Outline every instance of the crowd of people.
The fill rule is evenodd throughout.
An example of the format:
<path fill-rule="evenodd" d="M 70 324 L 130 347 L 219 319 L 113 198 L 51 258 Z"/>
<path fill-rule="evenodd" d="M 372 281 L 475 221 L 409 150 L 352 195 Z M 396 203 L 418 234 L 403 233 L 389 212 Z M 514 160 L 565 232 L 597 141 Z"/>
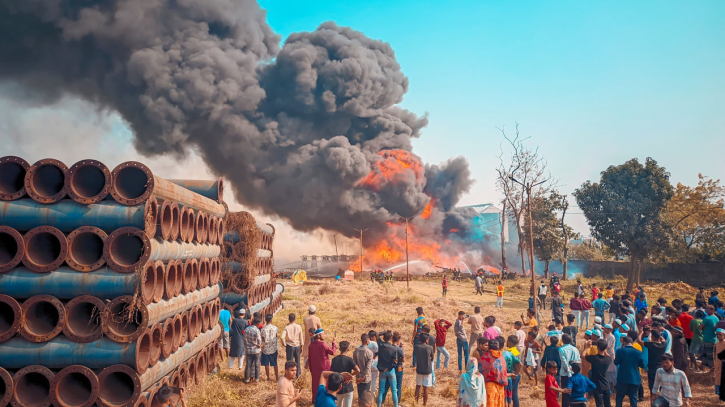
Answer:
<path fill-rule="evenodd" d="M 725 311 L 716 291 L 707 296 L 701 288 L 692 308 L 681 299 L 667 300 L 659 297 L 651 307 L 643 287 L 618 295 L 611 284 L 600 290 L 594 284 L 586 290 L 580 282 L 567 303 L 560 292 L 543 281 L 537 291 L 537 300 L 551 310 L 551 314 L 536 313 L 532 307 L 505 333 L 494 315 L 484 316 L 476 305 L 472 315 L 460 310 L 453 323 L 443 318 L 432 320 L 418 306 L 411 330 L 412 361 L 406 369 L 403 336 L 400 332 L 372 330 L 360 335 L 360 342 L 337 341 L 336 331 L 328 336 L 312 304 L 300 325 L 294 312 L 288 315 L 288 323 L 281 332 L 271 323 L 272 315 L 253 314 L 248 320 L 244 308 L 238 309 L 233 317 L 226 309 L 220 313 L 220 322 L 225 329 L 220 344 L 228 358 L 229 368 L 245 368 L 244 383 L 259 382 L 261 367 L 265 367 L 266 379 L 271 380 L 271 369 L 278 384 L 276 407 L 294 407 L 305 391 L 295 390 L 295 383 L 305 368 L 311 373 L 311 396 L 315 406 L 351 407 L 356 393 L 359 406 L 381 406 L 389 396 L 395 407 L 401 401 L 404 372 L 415 376 L 415 400 L 427 406 L 430 388 L 436 386 L 436 370 L 449 367 L 451 355 L 447 348 L 447 332 L 453 327 L 457 351 L 458 383 L 457 407 L 519 407 L 519 389 L 522 375 L 536 386 L 542 381 L 547 407 L 584 407 L 590 399 L 599 407 L 621 406 L 626 397 L 634 407 L 645 398 L 645 387 L 653 406 L 687 406 L 692 396 L 688 378 L 690 372 L 710 372 L 715 375 L 715 393 L 719 394 L 725 350 Z M 280 341 L 285 352 L 284 373 L 279 377 L 277 364 Z M 496 288 L 497 306 L 503 307 L 503 284 L 500 280 Z M 443 278 L 443 296 L 447 294 L 448 283 Z M 534 302 L 533 289 L 529 305 Z"/>

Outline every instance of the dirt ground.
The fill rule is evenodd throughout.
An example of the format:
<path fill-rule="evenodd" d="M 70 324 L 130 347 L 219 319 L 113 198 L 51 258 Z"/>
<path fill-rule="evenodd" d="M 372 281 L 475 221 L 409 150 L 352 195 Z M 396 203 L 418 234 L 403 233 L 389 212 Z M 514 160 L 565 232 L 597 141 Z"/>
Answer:
<path fill-rule="evenodd" d="M 416 307 L 422 306 L 430 321 L 441 318 L 454 322 L 459 309 L 471 314 L 475 305 L 481 306 L 483 315 L 494 315 L 505 336 L 514 333 L 513 323 L 527 309 L 529 280 L 522 279 L 503 282 L 506 290 L 503 310 L 495 308 L 495 296 L 492 292 L 494 286 L 489 283 L 483 296 L 475 296 L 472 281 L 449 282 L 448 298 L 441 299 L 440 279 L 411 280 L 409 290 L 404 282 L 387 283 L 383 285 L 365 280 L 341 283 L 317 281 L 300 284 L 285 282 L 285 309 L 276 315 L 273 322 L 282 330 L 290 312 L 296 312 L 300 323 L 310 305 L 315 304 L 323 326 L 328 333 L 327 340 L 331 340 L 331 333 L 337 331 L 338 341 L 346 340 L 356 347 L 362 333 L 372 329 L 379 330 L 388 329 L 402 333 L 406 358 L 401 407 L 422 406 L 422 398 L 417 405 L 414 399 L 415 375 L 410 363 L 412 353 L 411 336 Z M 205 407 L 230 406 L 259 407 L 274 406 L 276 385 L 272 371 L 272 381 L 267 381 L 263 368 L 260 383 L 246 385 L 242 383 L 242 371 L 223 368 L 220 373 L 210 377 L 188 391 L 189 407 Z M 457 355 L 454 335 L 451 327 L 447 339 L 447 348 L 451 355 L 451 366 L 436 371 L 437 387 L 433 389 L 428 402 L 429 406 L 455 406 L 458 382 Z M 643 284 L 651 302 L 662 296 L 668 299 L 681 298 L 693 304 L 696 289 L 681 282 L 655 285 Z M 711 406 L 722 405 L 714 394 L 712 374 L 691 374 L 691 384 L 694 396 L 692 406 Z M 522 407 L 545 407 L 542 384 L 537 388 L 523 376 L 519 393 Z M 296 386 L 307 391 L 297 406 L 312 406 L 310 372 L 306 371 Z M 563 288 L 565 293 L 572 293 L 575 281 L 567 281 Z M 601 286 L 605 280 L 583 280 L 586 287 L 594 282 Z M 649 394 L 645 390 L 645 400 L 640 406 L 649 406 Z M 384 406 L 393 406 L 389 394 Z M 284 350 L 280 354 L 280 365 L 284 364 Z M 615 280 L 619 288 L 624 280 Z"/>

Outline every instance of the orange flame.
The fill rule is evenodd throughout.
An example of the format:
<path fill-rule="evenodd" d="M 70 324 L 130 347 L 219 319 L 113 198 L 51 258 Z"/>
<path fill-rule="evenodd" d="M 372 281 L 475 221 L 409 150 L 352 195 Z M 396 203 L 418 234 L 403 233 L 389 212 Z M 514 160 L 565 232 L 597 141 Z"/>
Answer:
<path fill-rule="evenodd" d="M 435 199 L 431 198 L 421 214 L 422 219 L 427 219 L 431 217 L 432 210 L 435 204 Z"/>
<path fill-rule="evenodd" d="M 459 232 L 459 229 L 457 228 L 453 228 L 449 230 L 449 233 L 455 233 Z"/>
<path fill-rule="evenodd" d="M 410 152 L 403 150 L 384 150 L 377 153 L 382 158 L 371 165 L 371 172 L 357 184 L 375 191 L 379 191 L 383 186 L 389 183 L 395 185 L 400 179 L 405 177 L 414 176 L 419 183 L 424 181 L 424 168 L 419 159 Z"/>

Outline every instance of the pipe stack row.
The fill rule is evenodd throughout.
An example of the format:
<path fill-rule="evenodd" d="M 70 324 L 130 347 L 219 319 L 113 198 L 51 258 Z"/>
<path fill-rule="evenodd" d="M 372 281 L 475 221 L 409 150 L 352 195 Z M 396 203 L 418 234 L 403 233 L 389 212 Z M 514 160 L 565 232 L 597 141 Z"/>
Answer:
<path fill-rule="evenodd" d="M 0 407 L 11 403 L 16 407 L 93 407 L 121 407 L 150 406 L 156 391 L 164 384 L 183 386 L 197 382 L 217 366 L 219 325 L 222 262 L 220 257 L 225 231 L 226 210 L 222 200 L 223 181 L 167 180 L 154 175 L 144 164 L 126 161 L 110 171 L 102 162 L 86 159 L 69 167 L 55 159 L 43 159 L 31 165 L 19 157 L 1 157 L 0 162 Z"/>
<path fill-rule="evenodd" d="M 273 226 L 255 220 L 253 227 L 241 227 L 236 230 L 228 230 L 224 238 L 223 272 L 232 277 L 225 279 L 227 286 L 223 287 L 222 301 L 226 307 L 232 310 L 242 306 L 249 309 L 252 314 L 259 311 L 262 315 L 275 314 L 282 308 L 282 293 L 285 287 L 276 281 L 274 274 L 273 246 L 275 230 Z M 252 216 L 246 212 L 228 213 L 228 219 L 233 219 L 235 224 L 251 223 Z M 256 253 L 252 259 L 242 257 L 241 253 Z M 238 281 L 246 282 L 245 287 L 239 287 Z M 228 286 L 235 282 L 234 286 Z"/>

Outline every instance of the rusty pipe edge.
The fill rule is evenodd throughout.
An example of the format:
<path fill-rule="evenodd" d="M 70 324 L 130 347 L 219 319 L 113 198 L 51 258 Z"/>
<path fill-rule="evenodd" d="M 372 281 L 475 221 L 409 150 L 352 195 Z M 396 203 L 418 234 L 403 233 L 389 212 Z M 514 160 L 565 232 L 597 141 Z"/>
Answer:
<path fill-rule="evenodd" d="M 187 241 L 187 232 L 189 220 L 188 208 L 184 206 L 180 208 L 179 217 L 179 234 L 178 238 L 183 241 Z"/>
<path fill-rule="evenodd" d="M 105 310 L 105 303 L 97 297 L 86 295 L 77 297 L 66 303 L 65 307 L 66 313 L 66 320 L 63 326 L 62 331 L 65 336 L 72 341 L 78 343 L 86 343 L 94 341 L 100 338 L 102 334 L 102 317 Z"/>
<path fill-rule="evenodd" d="M 172 202 L 165 200 L 159 205 L 159 213 L 157 223 L 156 237 L 160 237 L 165 240 L 170 240 L 171 232 L 172 232 L 173 218 Z"/>
<path fill-rule="evenodd" d="M 65 183 L 68 195 L 71 199 L 79 203 L 87 205 L 95 203 L 105 199 L 110 192 L 112 181 L 111 173 L 107 166 L 99 161 L 88 159 L 77 162 L 68 169 L 65 174 Z"/>
<path fill-rule="evenodd" d="M 23 317 L 19 331 L 20 335 L 29 341 L 34 342 L 45 342 L 55 337 L 61 333 L 66 320 L 66 313 L 65 308 L 61 302 L 56 298 L 48 295 L 38 295 L 30 298 L 23 302 L 21 306 Z"/>
<path fill-rule="evenodd" d="M 198 261 L 199 266 L 198 281 L 199 281 L 198 286 L 202 288 L 209 286 L 210 276 L 210 262 L 208 258 L 203 258 Z"/>
<path fill-rule="evenodd" d="M 172 353 L 177 351 L 181 343 L 182 333 L 182 329 L 181 316 L 178 314 L 173 317 L 174 336 L 173 334 Z"/>
<path fill-rule="evenodd" d="M 155 278 L 156 284 L 154 290 L 153 298 L 153 302 L 159 302 L 163 299 L 165 286 L 166 274 L 166 267 L 162 261 L 154 261 Z"/>
<path fill-rule="evenodd" d="M 174 260 L 176 266 L 177 280 L 176 280 L 174 289 L 175 295 L 173 296 L 177 296 L 181 294 L 183 290 L 183 281 L 184 263 L 180 260 Z"/>
<path fill-rule="evenodd" d="M 14 392 L 13 393 L 14 386 L 14 382 L 12 377 L 8 371 L 1 367 L 0 368 L 0 407 L 4 407 L 8 405 L 12 399 Z"/>
<path fill-rule="evenodd" d="M 188 311 L 188 332 L 187 334 L 189 342 L 193 341 L 197 336 L 198 316 L 195 309 L 191 309 L 193 310 Z"/>
<path fill-rule="evenodd" d="M 108 265 L 115 271 L 125 273 L 130 273 L 135 271 L 138 265 L 146 263 L 149 259 L 151 254 L 150 245 L 150 240 L 145 233 L 139 229 L 131 227 L 124 227 L 118 229 L 111 233 L 105 241 L 104 248 L 104 257 Z"/>
<path fill-rule="evenodd" d="M 138 290 L 142 301 L 147 305 L 153 303 L 156 290 L 156 286 L 160 283 L 156 280 L 157 276 L 155 262 L 147 261 L 143 267 L 139 270 L 138 281 Z"/>
<path fill-rule="evenodd" d="M 204 219 L 206 215 L 203 211 L 197 211 L 194 224 L 194 236 L 193 241 L 199 243 L 203 243 L 203 237 Z"/>
<path fill-rule="evenodd" d="M 185 388 L 188 387 L 189 383 L 188 378 L 188 364 L 186 363 L 181 363 L 177 369 L 178 375 L 179 385 Z"/>
<path fill-rule="evenodd" d="M 186 385 L 189 386 L 194 385 L 196 381 L 197 371 L 197 364 L 196 359 L 197 358 L 193 357 L 185 363 L 186 368 L 187 372 L 187 376 Z"/>
<path fill-rule="evenodd" d="M 54 378 L 54 373 L 49 369 L 45 367 L 37 365 L 31 365 L 17 371 L 13 377 L 14 387 L 13 397 L 11 403 L 17 407 L 49 407 L 53 401 L 51 389 L 51 384 Z"/>
<path fill-rule="evenodd" d="M 217 235 L 218 231 L 217 226 L 218 218 L 214 216 L 210 216 L 209 219 L 208 240 L 209 244 L 217 244 Z"/>
<path fill-rule="evenodd" d="M 26 191 L 24 183 L 25 177 L 30 166 L 28 162 L 20 157 L 12 156 L 5 156 L 0 159 L 0 200 L 9 201 L 19 199 L 26 195 Z"/>
<path fill-rule="evenodd" d="M 171 207 L 172 211 L 172 218 L 171 232 L 168 240 L 174 241 L 178 239 L 180 234 L 180 210 L 178 204 L 173 203 Z"/>
<path fill-rule="evenodd" d="M 24 236 L 25 253 L 22 262 L 28 269 L 34 272 L 43 273 L 52 271 L 58 268 L 66 260 L 68 249 L 67 238 L 61 231 L 54 227 L 50 226 L 39 226 L 28 231 Z"/>
<path fill-rule="evenodd" d="M 188 343 L 188 333 L 189 315 L 188 311 L 186 311 L 181 314 L 180 315 L 180 324 L 181 330 L 180 345 L 178 346 L 183 346 L 187 341 Z"/>
<path fill-rule="evenodd" d="M 207 362 L 208 364 L 207 356 L 207 352 L 203 349 L 197 356 L 196 361 L 197 373 L 195 378 L 195 382 L 198 386 L 203 380 L 203 379 L 207 372 Z"/>
<path fill-rule="evenodd" d="M 204 237 L 204 242 L 206 243 L 210 243 L 211 236 L 211 219 L 212 215 L 205 215 L 204 222 L 204 231 L 203 229 Z"/>
<path fill-rule="evenodd" d="M 175 292 L 176 288 L 177 272 L 176 265 L 176 261 L 172 260 L 165 265 L 166 269 L 164 273 L 163 291 L 165 299 L 169 299 L 173 298 L 176 294 Z"/>
<path fill-rule="evenodd" d="M 0 294 L 0 344 L 16 335 L 20 328 L 22 319 L 22 309 L 19 303 L 13 298 L 9 296 Z"/>
<path fill-rule="evenodd" d="M 65 164 L 58 160 L 52 159 L 42 159 L 31 165 L 26 173 L 24 183 L 26 192 L 30 198 L 40 203 L 47 204 L 57 202 L 64 198 L 67 194 L 66 175 L 68 168 Z"/>
<path fill-rule="evenodd" d="M 175 333 L 175 329 L 174 325 L 173 318 L 169 318 L 164 321 L 162 327 L 161 348 L 161 352 L 163 359 L 167 359 L 173 352 L 173 345 Z"/>
<path fill-rule="evenodd" d="M 187 211 L 187 217 L 188 219 L 186 231 L 186 238 L 183 240 L 188 243 L 192 242 L 194 240 L 196 227 L 197 218 L 197 214 L 192 208 L 186 207 Z"/>
<path fill-rule="evenodd" d="M 156 323 L 150 328 L 149 332 L 151 344 L 149 355 L 149 362 L 148 366 L 152 366 L 159 362 L 161 354 L 162 328 L 162 324 Z"/>
<path fill-rule="evenodd" d="M 198 261 L 195 259 L 191 259 L 184 262 L 183 273 L 183 290 L 184 294 L 188 294 L 196 290 L 196 287 L 198 279 L 197 275 L 198 269 Z"/>
<path fill-rule="evenodd" d="M 0 273 L 6 272 L 17 266 L 23 259 L 25 251 L 25 241 L 22 235 L 16 230 L 7 226 L 0 226 Z"/>
<path fill-rule="evenodd" d="M 203 210 L 216 215 L 224 215 L 225 209 L 222 204 L 198 194 L 165 179 L 155 176 L 148 167 L 141 163 L 132 161 L 128 161 L 120 164 L 112 170 L 113 182 L 111 193 L 116 201 L 125 205 L 136 205 L 152 197 L 159 199 L 168 199 L 191 207 L 197 210 Z"/>
<path fill-rule="evenodd" d="M 56 374 L 51 383 L 51 392 L 53 403 L 56 407 L 92 407 L 97 399 L 99 391 L 99 380 L 95 373 L 90 369 L 86 367 L 78 365 L 73 365 L 65 368 Z"/>
<path fill-rule="evenodd" d="M 103 333 L 113 341 L 125 343 L 129 343 L 137 339 L 144 331 L 149 324 L 149 318 L 147 306 L 140 301 L 129 295 L 115 298 L 107 304 L 106 311 L 103 316 L 103 321 L 102 325 Z"/>
<path fill-rule="evenodd" d="M 103 247 L 107 234 L 102 230 L 96 227 L 88 226 L 83 226 L 74 230 L 68 235 L 67 240 L 68 252 L 65 260 L 69 267 L 82 272 L 87 272 L 94 271 L 100 268 L 105 264 L 105 260 L 103 256 Z"/>
<path fill-rule="evenodd" d="M 99 390 L 98 400 L 103 407 L 133 407 L 141 394 L 141 385 L 139 375 L 130 367 L 123 365 L 113 365 L 102 370 L 98 376 L 100 392 Z"/>

